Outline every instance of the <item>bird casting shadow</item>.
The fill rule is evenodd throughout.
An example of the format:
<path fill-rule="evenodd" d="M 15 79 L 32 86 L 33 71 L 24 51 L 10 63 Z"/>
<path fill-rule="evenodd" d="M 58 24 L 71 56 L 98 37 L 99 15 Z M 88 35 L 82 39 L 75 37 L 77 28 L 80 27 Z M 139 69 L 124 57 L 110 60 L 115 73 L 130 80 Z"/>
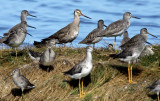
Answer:
<path fill-rule="evenodd" d="M 46 66 L 39 64 L 39 68 L 40 68 L 45 71 L 48 72 L 52 71 L 53 69 L 54 71 L 54 67 L 52 66 Z"/>
<path fill-rule="evenodd" d="M 120 72 L 126 75 L 128 75 L 128 67 L 124 66 L 114 65 L 109 65 L 113 68 L 116 69 Z M 134 73 L 132 74 L 136 76 L 139 75 L 142 71 L 142 70 L 138 68 L 133 67 L 132 73 Z"/>
<path fill-rule="evenodd" d="M 70 86 L 74 88 L 78 87 L 79 81 L 78 79 L 72 79 L 70 80 L 63 80 L 63 82 L 67 82 Z M 91 84 L 91 80 L 90 73 L 88 76 L 84 77 L 84 79 L 83 83 L 85 87 L 89 85 L 90 82 Z M 82 80 L 82 79 L 81 78 L 81 80 Z"/>
<path fill-rule="evenodd" d="M 11 91 L 12 95 L 15 96 L 22 96 L 22 90 L 19 88 L 13 88 Z M 29 93 L 32 89 L 25 89 L 23 92 L 23 94 L 25 94 Z"/>
<path fill-rule="evenodd" d="M 17 53 L 17 57 L 21 56 L 25 53 L 22 51 L 18 52 Z M 10 52 L 10 55 L 15 57 L 16 56 L 16 52 L 12 52 L 11 54 Z"/>
<path fill-rule="evenodd" d="M 157 98 L 157 94 L 147 94 L 147 96 L 154 100 L 158 99 Z"/>

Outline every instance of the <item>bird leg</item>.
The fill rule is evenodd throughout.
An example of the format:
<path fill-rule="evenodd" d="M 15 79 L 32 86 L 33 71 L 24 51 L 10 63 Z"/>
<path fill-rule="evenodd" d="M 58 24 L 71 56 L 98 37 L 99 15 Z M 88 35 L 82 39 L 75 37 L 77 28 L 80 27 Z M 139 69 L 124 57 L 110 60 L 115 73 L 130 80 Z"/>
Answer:
<path fill-rule="evenodd" d="M 159 92 L 157 92 L 158 101 L 159 101 Z"/>
<path fill-rule="evenodd" d="M 84 78 L 82 78 L 82 95 L 86 94 L 83 92 L 83 84 Z"/>
<path fill-rule="evenodd" d="M 93 44 L 93 49 L 95 49 L 95 44 Z"/>
<path fill-rule="evenodd" d="M 81 94 L 81 85 L 80 84 L 81 80 L 79 78 L 79 91 L 80 99 L 82 97 Z"/>
<path fill-rule="evenodd" d="M 116 35 L 115 37 L 115 42 L 114 43 L 115 47 L 115 51 L 117 54 L 116 43 Z"/>
<path fill-rule="evenodd" d="M 133 64 L 131 64 L 131 67 L 130 72 L 131 70 L 130 76 L 131 74 L 130 80 L 131 85 L 132 84 L 136 84 L 136 82 L 133 82 L 132 79 L 132 70 Z"/>
<path fill-rule="evenodd" d="M 130 79 L 130 64 L 128 64 L 128 74 L 129 84 L 131 80 Z"/>
<path fill-rule="evenodd" d="M 23 99 L 23 88 L 22 90 L 22 101 Z"/>

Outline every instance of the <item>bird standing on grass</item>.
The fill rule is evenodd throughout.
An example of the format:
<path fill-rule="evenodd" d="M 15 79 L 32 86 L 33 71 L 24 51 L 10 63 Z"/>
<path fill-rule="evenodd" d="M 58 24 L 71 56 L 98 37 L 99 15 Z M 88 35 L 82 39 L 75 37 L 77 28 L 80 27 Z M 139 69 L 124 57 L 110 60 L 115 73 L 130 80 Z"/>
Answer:
<path fill-rule="evenodd" d="M 147 87 L 148 88 L 153 92 L 157 93 L 157 95 L 158 101 L 159 101 L 159 97 L 160 87 L 160 79 L 156 80 L 151 86 Z"/>
<path fill-rule="evenodd" d="M 136 83 L 132 81 L 132 69 L 135 59 L 136 61 L 144 49 L 145 48 L 145 44 L 147 41 L 147 35 L 145 34 L 149 34 L 157 38 L 157 37 L 149 33 L 146 28 L 142 28 L 140 31 L 140 34 L 138 34 L 131 38 L 131 39 L 121 46 L 120 46 L 123 50 L 122 52 L 118 54 L 114 54 L 110 55 L 110 57 L 117 58 L 119 58 L 120 61 L 128 62 L 128 71 L 129 83 L 133 84 Z"/>
<path fill-rule="evenodd" d="M 0 43 L 4 43 L 9 46 L 15 48 L 15 47 L 19 47 L 23 42 L 25 39 L 27 32 L 26 26 L 27 27 L 36 28 L 34 27 L 33 27 L 29 25 L 28 25 L 26 21 L 22 21 L 19 26 L 11 31 L 10 30 L 8 34 L 7 32 L 8 36 L 5 36 L 0 39 Z M 17 50 L 16 52 L 16 58 L 17 56 Z"/>
<path fill-rule="evenodd" d="M 103 31 L 97 36 L 102 37 L 115 37 L 115 44 L 114 42 L 115 46 L 115 52 L 117 52 L 116 47 L 116 38 L 117 36 L 121 36 L 128 28 L 130 25 L 130 18 L 132 18 L 141 19 L 133 16 L 132 15 L 130 12 L 125 12 L 123 16 L 123 19 L 121 20 L 116 21 L 112 23 Z"/>
<path fill-rule="evenodd" d="M 43 53 L 35 52 L 31 50 L 28 51 L 28 53 L 30 57 L 34 62 L 35 60 L 40 62 L 40 65 L 47 66 L 51 66 L 53 63 L 55 59 L 56 55 L 56 53 L 52 50 L 52 46 L 56 44 L 58 40 L 51 40 L 49 44 L 48 42 L 47 48 Z"/>
<path fill-rule="evenodd" d="M 79 94 L 81 98 L 83 94 L 84 94 L 83 89 L 83 78 L 87 76 L 91 71 L 93 66 L 92 63 L 92 56 L 91 51 L 92 53 L 93 49 L 91 46 L 87 46 L 86 51 L 86 56 L 82 61 L 77 64 L 72 68 L 69 70 L 65 72 L 64 71 L 64 75 L 68 75 L 72 78 L 75 79 L 79 79 Z M 82 92 L 81 89 L 81 84 L 82 86 Z M 81 81 L 82 78 L 82 83 Z"/>
<path fill-rule="evenodd" d="M 10 76 L 8 77 L 12 76 L 13 76 L 13 81 L 15 85 L 21 88 L 22 92 L 22 100 L 23 98 L 23 91 L 26 89 L 30 89 L 35 88 L 35 85 L 31 84 L 28 79 L 24 76 L 20 74 L 20 70 L 18 69 L 14 69 Z M 7 76 L 7 78 L 5 80 L 8 78 Z"/>
<path fill-rule="evenodd" d="M 40 42 L 34 41 L 34 45 L 37 47 L 40 47 L 46 44 L 48 40 L 49 41 L 55 39 L 56 39 L 60 42 L 57 43 L 60 44 L 71 42 L 78 36 L 79 30 L 80 19 L 79 16 L 83 16 L 90 19 L 92 18 L 88 17 L 81 13 L 82 12 L 78 9 L 77 8 L 74 12 L 74 18 L 73 22 L 69 24 L 65 27 L 61 29 L 54 34 L 48 37 L 49 38 L 42 39 L 42 41 Z"/>
<path fill-rule="evenodd" d="M 102 40 L 102 37 L 97 37 L 97 35 L 98 35 L 104 30 L 104 26 L 106 27 L 108 26 L 104 25 L 104 22 L 103 20 L 99 20 L 98 23 L 98 24 L 97 28 L 92 31 L 87 35 L 85 39 L 78 43 L 81 44 L 93 44 L 93 49 L 95 47 L 95 43 L 97 43 Z"/>

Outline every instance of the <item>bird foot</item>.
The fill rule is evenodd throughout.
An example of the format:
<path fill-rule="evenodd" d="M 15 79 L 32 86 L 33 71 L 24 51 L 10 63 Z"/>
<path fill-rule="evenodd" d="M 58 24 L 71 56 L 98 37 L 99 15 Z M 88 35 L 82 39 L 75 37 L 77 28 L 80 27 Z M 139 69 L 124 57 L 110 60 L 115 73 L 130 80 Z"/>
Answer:
<path fill-rule="evenodd" d="M 129 83 L 132 84 L 137 84 L 137 82 L 130 81 Z"/>

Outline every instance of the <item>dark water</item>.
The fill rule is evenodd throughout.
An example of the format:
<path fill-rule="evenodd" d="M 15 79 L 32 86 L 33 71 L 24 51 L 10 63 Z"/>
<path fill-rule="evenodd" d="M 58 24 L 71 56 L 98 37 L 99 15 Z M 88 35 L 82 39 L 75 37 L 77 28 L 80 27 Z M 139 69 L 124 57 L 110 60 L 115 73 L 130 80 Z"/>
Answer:
<path fill-rule="evenodd" d="M 28 28 L 28 32 L 33 35 L 33 37 L 29 36 L 27 36 L 24 42 L 32 44 L 34 40 L 39 41 L 43 38 L 45 38 L 53 34 L 57 31 L 73 21 L 73 13 L 75 9 L 79 9 L 83 12 L 82 13 L 92 18 L 91 20 L 83 17 L 80 17 L 81 21 L 80 25 L 79 34 L 75 41 L 74 39 L 74 44 L 78 45 L 77 43 L 83 39 L 87 34 L 95 28 L 97 27 L 97 22 L 100 18 L 104 20 L 106 25 L 110 24 L 112 22 L 122 18 L 124 12 L 128 11 L 132 13 L 132 15 L 142 18 L 140 20 L 138 19 L 131 19 L 131 25 L 128 30 L 130 38 L 136 34 L 138 34 L 141 28 L 146 27 L 150 33 L 160 37 L 160 1 L 158 0 L 1 0 L 0 3 L 1 4 L 0 9 L 0 34 L 2 37 L 2 33 L 8 32 L 8 30 L 16 24 L 20 22 L 20 15 L 21 11 L 25 9 L 29 11 L 29 13 L 37 16 L 37 18 L 33 18 L 29 16 L 28 15 L 27 20 L 28 24 L 37 27 L 36 31 L 35 29 Z M 104 40 L 106 44 L 107 43 L 113 43 L 115 38 L 111 37 L 110 38 L 106 38 L 96 45 L 99 46 L 104 46 Z M 148 35 L 148 40 L 149 42 L 154 44 L 156 43 L 160 43 L 160 40 Z M 118 44 L 119 46 L 121 40 L 123 37 L 124 36 L 118 37 L 117 38 Z M 79 46 L 83 46 L 85 45 L 81 45 Z"/>

